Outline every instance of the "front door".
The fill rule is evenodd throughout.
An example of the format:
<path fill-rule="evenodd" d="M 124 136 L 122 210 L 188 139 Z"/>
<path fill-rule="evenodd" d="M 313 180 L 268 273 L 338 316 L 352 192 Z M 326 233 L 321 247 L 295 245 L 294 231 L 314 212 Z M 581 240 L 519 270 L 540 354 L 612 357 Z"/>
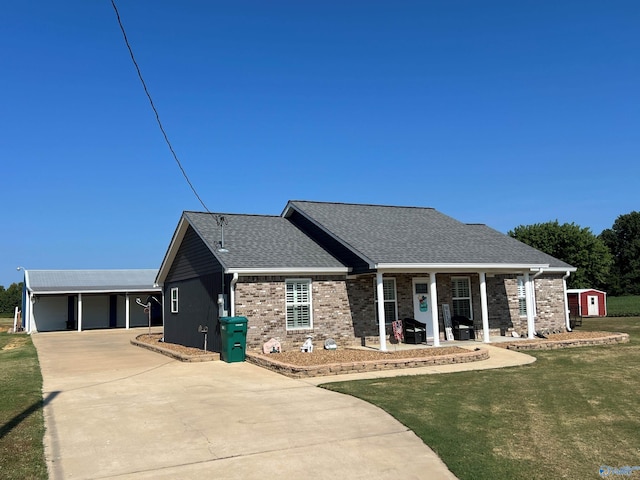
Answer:
<path fill-rule="evenodd" d="M 413 279 L 412 285 L 413 289 L 414 318 L 420 322 L 426 324 L 427 338 L 433 338 L 433 329 L 432 318 L 433 306 L 429 304 L 431 303 L 429 292 L 429 279 L 427 278 L 418 277 Z"/>
<path fill-rule="evenodd" d="M 596 296 L 587 296 L 588 308 L 588 316 L 599 316 L 599 304 L 598 297 Z"/>

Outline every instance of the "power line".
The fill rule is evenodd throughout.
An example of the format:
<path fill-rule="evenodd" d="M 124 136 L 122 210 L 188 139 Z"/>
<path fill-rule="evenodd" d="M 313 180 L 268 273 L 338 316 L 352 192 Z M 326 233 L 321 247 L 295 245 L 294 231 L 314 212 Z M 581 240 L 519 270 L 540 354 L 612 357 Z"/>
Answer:
<path fill-rule="evenodd" d="M 174 150 L 161 121 L 159 114 L 155 106 L 152 98 L 149 92 L 129 42 L 117 8 L 114 0 L 111 0 L 112 5 L 116 15 L 118 23 L 131 58 L 143 87 L 145 93 L 149 101 L 158 125 L 166 143 L 173 157 L 181 171 L 185 179 L 192 191 L 207 213 L 211 213 L 197 192 L 190 180 L 177 155 Z"/>

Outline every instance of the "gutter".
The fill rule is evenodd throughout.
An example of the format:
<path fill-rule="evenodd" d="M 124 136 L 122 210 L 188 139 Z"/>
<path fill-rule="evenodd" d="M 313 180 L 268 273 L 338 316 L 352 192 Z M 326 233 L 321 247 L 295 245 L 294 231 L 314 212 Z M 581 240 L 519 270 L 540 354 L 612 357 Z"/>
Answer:
<path fill-rule="evenodd" d="M 233 273 L 233 277 L 230 283 L 230 316 L 233 317 L 235 316 L 235 286 L 237 282 L 239 277 L 238 273 Z"/>
<path fill-rule="evenodd" d="M 570 332 L 572 331 L 570 327 L 570 323 L 568 303 L 567 293 L 566 280 L 570 275 L 571 271 L 566 271 L 565 275 L 563 277 L 563 288 L 565 307 L 565 322 L 567 331 Z M 606 306 L 606 301 L 605 304 Z"/>

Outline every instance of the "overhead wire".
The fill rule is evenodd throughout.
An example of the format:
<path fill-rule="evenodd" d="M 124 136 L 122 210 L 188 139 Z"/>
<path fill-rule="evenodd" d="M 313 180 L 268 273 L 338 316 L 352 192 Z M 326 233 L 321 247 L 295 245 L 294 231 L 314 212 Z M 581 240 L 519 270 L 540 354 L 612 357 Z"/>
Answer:
<path fill-rule="evenodd" d="M 211 213 L 191 182 L 171 143 L 161 121 L 160 116 L 151 96 L 134 55 L 132 48 L 130 44 L 118 10 L 114 0 L 110 0 L 115 12 L 119 26 L 132 61 L 154 114 L 160 130 L 168 147 L 184 178 L 194 194 L 207 213 Z"/>

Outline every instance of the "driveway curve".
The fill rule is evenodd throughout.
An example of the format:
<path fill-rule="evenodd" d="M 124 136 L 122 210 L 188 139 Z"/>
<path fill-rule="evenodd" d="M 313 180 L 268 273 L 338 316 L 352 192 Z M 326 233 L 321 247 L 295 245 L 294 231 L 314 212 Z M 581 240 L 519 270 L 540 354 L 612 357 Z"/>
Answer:
<path fill-rule="evenodd" d="M 380 409 L 358 399 L 321 389 L 301 380 L 290 379 L 247 363 L 183 363 L 130 344 L 130 339 L 147 330 L 128 330 L 40 333 L 33 335 L 43 375 L 44 412 L 46 425 L 45 452 L 51 479 L 244 479 L 284 478 L 405 479 L 456 479 L 429 447 L 411 431 Z"/>

